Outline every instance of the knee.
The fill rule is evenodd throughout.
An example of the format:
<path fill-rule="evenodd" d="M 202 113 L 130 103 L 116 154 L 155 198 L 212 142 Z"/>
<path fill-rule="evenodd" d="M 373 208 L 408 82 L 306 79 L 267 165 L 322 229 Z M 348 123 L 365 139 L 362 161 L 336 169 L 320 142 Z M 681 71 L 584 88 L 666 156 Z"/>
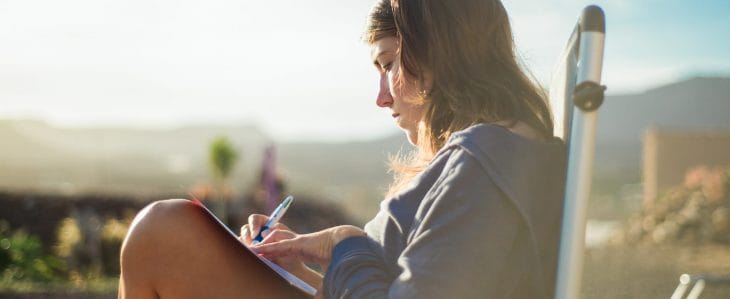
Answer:
<path fill-rule="evenodd" d="M 174 225 L 187 222 L 191 220 L 193 214 L 199 214 L 201 207 L 198 203 L 183 199 L 168 199 L 153 202 L 142 209 L 135 217 L 130 226 L 128 236 L 138 233 L 164 233 L 168 234 L 176 230 L 172 230 Z"/>
<path fill-rule="evenodd" d="M 148 226 L 152 226 L 156 227 L 163 222 L 167 222 L 183 215 L 187 209 L 189 211 L 194 204 L 190 201 L 182 199 L 168 199 L 166 200 L 162 200 L 151 203 L 145 207 L 137 214 L 130 227 L 130 233 Z"/>
<path fill-rule="evenodd" d="M 145 250 L 153 246 L 164 244 L 164 240 L 180 229 L 182 225 L 192 219 L 191 214 L 200 209 L 197 204 L 188 200 L 180 199 L 170 199 L 166 200 L 162 200 L 151 203 L 142 209 L 135 217 L 131 224 L 121 249 L 122 256 L 131 252 L 129 251 Z"/>
<path fill-rule="evenodd" d="M 136 217 L 158 219 L 169 219 L 174 218 L 198 209 L 199 204 L 195 203 L 192 201 L 184 199 L 168 199 L 152 202 L 140 211 Z"/>

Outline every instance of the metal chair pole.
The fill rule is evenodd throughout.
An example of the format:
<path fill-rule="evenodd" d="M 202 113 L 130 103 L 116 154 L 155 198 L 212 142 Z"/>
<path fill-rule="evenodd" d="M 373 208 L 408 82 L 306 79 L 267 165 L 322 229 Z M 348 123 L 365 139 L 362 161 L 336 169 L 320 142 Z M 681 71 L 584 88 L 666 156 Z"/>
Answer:
<path fill-rule="evenodd" d="M 590 192 L 594 152 L 597 109 L 601 104 L 603 97 L 603 89 L 600 85 L 602 67 L 605 32 L 605 19 L 602 9 L 596 6 L 588 6 L 583 11 L 579 21 L 578 60 L 576 79 L 576 90 L 572 97 L 574 104 L 580 109 L 574 109 L 570 126 L 570 135 L 568 145 L 568 161 L 565 196 L 555 297 L 560 299 L 567 298 L 578 298 L 582 273 L 585 238 L 586 215 L 587 203 Z M 597 99 L 600 92 L 600 100 Z"/>

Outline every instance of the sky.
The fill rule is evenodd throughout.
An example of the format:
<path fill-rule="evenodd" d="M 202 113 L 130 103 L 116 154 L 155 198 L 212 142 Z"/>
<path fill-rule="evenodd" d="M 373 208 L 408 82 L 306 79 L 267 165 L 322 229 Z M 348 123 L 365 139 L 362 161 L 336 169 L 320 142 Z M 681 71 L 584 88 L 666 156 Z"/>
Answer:
<path fill-rule="evenodd" d="M 378 78 L 369 58 L 369 49 L 360 39 L 372 1 L 353 0 L 273 1 L 223 0 L 190 1 L 185 0 L 0 0 L 0 118 L 44 120 L 54 125 L 69 127 L 92 127 L 97 126 L 167 128 L 193 124 L 254 124 L 276 140 L 337 142 L 375 138 L 399 132 L 388 112 L 375 106 Z M 632 0 L 589 1 L 573 0 L 532 1 L 528 0 L 504 0 L 512 23 L 518 53 L 526 65 L 542 84 L 546 84 L 582 8 L 591 3 L 599 4 L 606 12 L 607 28 L 603 78 L 610 94 L 635 93 L 661 85 L 696 76 L 730 76 L 730 1 Z"/>

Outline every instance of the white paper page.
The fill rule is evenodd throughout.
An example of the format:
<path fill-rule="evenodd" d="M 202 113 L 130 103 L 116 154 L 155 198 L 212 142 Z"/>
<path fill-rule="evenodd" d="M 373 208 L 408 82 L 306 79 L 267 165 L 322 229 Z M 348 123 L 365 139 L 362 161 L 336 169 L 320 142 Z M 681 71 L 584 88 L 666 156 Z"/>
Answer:
<path fill-rule="evenodd" d="M 257 254 L 258 257 L 278 273 L 289 282 L 289 283 L 298 288 L 313 296 L 316 294 L 316 289 L 296 276 L 269 260 Z"/>
<path fill-rule="evenodd" d="M 296 276 L 269 260 L 259 255 L 254 252 L 239 239 L 237 235 L 233 232 L 218 218 L 208 209 L 203 204 L 196 200 L 196 204 L 198 204 L 208 212 L 211 216 L 213 218 L 231 234 L 231 236 L 240 241 L 250 253 L 257 257 L 276 272 L 282 277 L 287 280 L 290 284 L 311 295 L 312 296 L 316 296 L 316 289 Z"/>

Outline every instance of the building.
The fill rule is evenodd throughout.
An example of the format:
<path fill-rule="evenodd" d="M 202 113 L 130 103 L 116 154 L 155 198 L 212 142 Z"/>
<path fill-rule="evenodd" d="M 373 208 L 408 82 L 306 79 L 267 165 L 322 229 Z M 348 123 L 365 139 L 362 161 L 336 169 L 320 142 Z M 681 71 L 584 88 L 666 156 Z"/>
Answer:
<path fill-rule="evenodd" d="M 648 206 L 669 187 L 682 183 L 686 173 L 690 168 L 700 165 L 714 166 L 719 165 L 730 165 L 730 130 L 725 129 L 707 130 L 696 130 L 657 128 L 649 128 L 643 136 L 643 173 L 644 195 L 644 206 Z"/>

